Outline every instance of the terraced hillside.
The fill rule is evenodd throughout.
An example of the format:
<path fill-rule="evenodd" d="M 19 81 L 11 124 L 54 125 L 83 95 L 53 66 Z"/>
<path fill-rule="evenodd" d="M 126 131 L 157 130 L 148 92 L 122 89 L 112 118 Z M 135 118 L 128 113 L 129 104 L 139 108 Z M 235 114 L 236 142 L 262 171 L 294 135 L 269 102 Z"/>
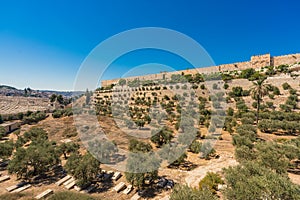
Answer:
<path fill-rule="evenodd" d="M 0 114 L 2 115 L 13 114 L 21 112 L 34 111 L 43 111 L 49 109 L 49 99 L 47 98 L 24 97 L 0 96 Z"/>

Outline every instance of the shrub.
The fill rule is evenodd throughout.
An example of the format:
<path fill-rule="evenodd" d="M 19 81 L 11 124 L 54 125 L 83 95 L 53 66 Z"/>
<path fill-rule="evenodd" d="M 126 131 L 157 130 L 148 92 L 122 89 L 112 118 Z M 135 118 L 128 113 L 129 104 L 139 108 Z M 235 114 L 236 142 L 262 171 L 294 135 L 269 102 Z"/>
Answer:
<path fill-rule="evenodd" d="M 196 153 L 196 154 L 200 152 L 201 150 L 202 144 L 199 142 L 195 140 L 194 140 L 190 146 L 190 150 L 192 153 Z"/>
<path fill-rule="evenodd" d="M 286 90 L 291 89 L 291 86 L 286 82 L 282 84 L 283 89 Z"/>
<path fill-rule="evenodd" d="M 249 69 L 242 70 L 240 76 L 238 77 L 248 79 L 253 75 L 255 74 L 255 70 L 252 68 L 247 68 Z"/>
<path fill-rule="evenodd" d="M 215 82 L 212 87 L 215 91 L 216 90 L 219 89 L 217 84 Z"/>
<path fill-rule="evenodd" d="M 202 190 L 209 190 L 214 194 L 215 194 L 218 188 L 218 184 L 224 184 L 224 182 L 221 178 L 221 176 L 217 174 L 212 172 L 208 172 L 204 178 L 199 182 L 199 189 Z"/>

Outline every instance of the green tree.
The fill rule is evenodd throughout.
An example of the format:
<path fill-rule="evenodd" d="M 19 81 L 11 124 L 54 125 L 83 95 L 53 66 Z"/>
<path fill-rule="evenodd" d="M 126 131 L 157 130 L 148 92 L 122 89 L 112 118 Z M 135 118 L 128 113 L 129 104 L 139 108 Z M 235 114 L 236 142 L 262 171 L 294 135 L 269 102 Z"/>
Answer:
<path fill-rule="evenodd" d="M 67 162 L 65 167 L 67 171 L 73 175 L 77 180 L 77 185 L 82 187 L 83 186 L 89 185 L 96 177 L 101 171 L 100 164 L 100 162 L 89 153 L 87 153 L 83 156 L 80 155 L 76 153 L 73 153 L 69 158 Z"/>
<path fill-rule="evenodd" d="M 136 124 L 139 128 L 140 130 L 143 126 L 144 128 L 145 123 L 146 122 L 142 119 L 137 120 L 135 122 Z"/>
<path fill-rule="evenodd" d="M 1 113 L 0 116 L 0 124 L 3 123 L 3 119 Z"/>
<path fill-rule="evenodd" d="M 147 143 L 133 139 L 132 138 L 129 142 L 129 151 L 134 152 L 148 152 L 152 150 L 152 148 L 150 144 L 148 143 Z"/>
<path fill-rule="evenodd" d="M 59 156 L 56 146 L 47 140 L 40 140 L 37 142 L 32 142 L 28 148 L 26 149 L 22 147 L 18 147 L 12 159 L 9 163 L 8 168 L 9 173 L 16 173 L 19 178 L 23 178 L 27 179 L 34 176 L 39 174 L 43 174 L 50 171 L 51 168 L 56 165 L 60 163 Z"/>
<path fill-rule="evenodd" d="M 259 116 L 260 106 L 261 100 L 262 102 L 262 97 L 268 94 L 268 91 L 267 84 L 265 84 L 265 78 L 261 79 L 260 79 L 254 82 L 253 81 L 253 85 L 250 91 L 251 91 L 253 98 L 257 101 L 257 105 L 256 118 L 256 124 L 258 124 Z"/>
<path fill-rule="evenodd" d="M 59 104 L 63 104 L 64 102 L 63 96 L 62 95 L 58 95 L 56 99 L 59 103 Z"/>
<path fill-rule="evenodd" d="M 71 142 L 67 143 L 64 143 L 59 146 L 59 151 L 60 149 L 61 154 L 63 154 L 65 159 L 67 159 L 67 154 L 73 153 L 77 151 L 79 149 L 79 145 L 75 143 Z"/>
<path fill-rule="evenodd" d="M 141 188 L 145 186 L 145 182 L 146 180 L 153 181 L 157 179 L 158 175 L 158 169 L 160 165 L 160 159 L 156 157 L 154 153 L 152 152 L 136 152 L 134 153 L 130 153 L 126 164 L 126 169 L 125 176 L 128 182 L 129 182 L 133 185 L 139 187 L 137 188 Z"/>
<path fill-rule="evenodd" d="M 86 96 L 85 101 L 85 105 L 89 105 L 90 104 L 91 94 L 88 89 L 87 89 L 85 93 L 85 98 Z"/>
<path fill-rule="evenodd" d="M 126 80 L 124 79 L 119 79 L 119 83 L 118 81 L 119 85 L 123 86 L 126 85 Z"/>
<path fill-rule="evenodd" d="M 159 131 L 156 133 L 155 129 L 152 133 L 153 134 L 151 138 L 150 138 L 152 142 L 156 144 L 159 147 L 165 144 L 168 144 L 171 140 L 173 137 L 172 131 L 171 131 L 166 127 L 163 128 Z"/>
<path fill-rule="evenodd" d="M 144 187 L 146 179 L 147 180 L 154 181 L 158 176 L 158 169 L 160 165 L 160 159 L 152 152 L 152 148 L 150 144 L 136 140 L 132 139 L 129 144 L 129 149 L 130 151 L 126 165 L 126 171 L 125 175 L 127 180 L 128 181 L 135 186 L 139 187 L 140 188 Z"/>
<path fill-rule="evenodd" d="M 284 90 L 287 90 L 291 89 L 291 86 L 286 82 L 282 84 L 282 86 Z"/>
<path fill-rule="evenodd" d="M 50 97 L 50 101 L 51 103 L 55 102 L 55 101 L 57 97 L 57 95 L 56 94 L 52 94 Z"/>
<path fill-rule="evenodd" d="M 4 127 L 0 126 L 0 140 L 6 135 L 6 131 Z"/>
<path fill-rule="evenodd" d="M 200 141 L 194 140 L 191 144 L 189 148 L 192 153 L 200 153 L 202 145 L 202 143 L 198 142 Z"/>

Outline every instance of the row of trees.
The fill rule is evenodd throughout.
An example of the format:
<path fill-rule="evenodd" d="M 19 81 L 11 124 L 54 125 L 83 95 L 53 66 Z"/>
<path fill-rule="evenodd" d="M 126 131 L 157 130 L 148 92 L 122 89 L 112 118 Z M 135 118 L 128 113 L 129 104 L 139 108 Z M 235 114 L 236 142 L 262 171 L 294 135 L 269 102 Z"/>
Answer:
<path fill-rule="evenodd" d="M 227 189 L 223 193 L 227 199 L 286 199 L 284 200 L 293 199 L 298 199 L 300 196 L 299 187 L 290 181 L 287 175 L 287 170 L 290 165 L 290 162 L 295 159 L 299 159 L 299 153 L 300 149 L 297 140 L 290 141 L 283 143 L 267 142 L 259 141 L 257 135 L 255 127 L 246 121 L 242 120 L 243 124 L 237 127 L 236 133 L 233 137 L 233 143 L 236 147 L 235 154 L 236 158 L 240 165 L 234 167 L 230 167 L 224 170 L 225 176 L 225 181 L 227 185 Z M 254 116 L 252 114 L 243 117 L 248 117 L 253 120 Z M 273 116 L 277 116 L 276 112 Z"/>
<path fill-rule="evenodd" d="M 20 136 L 19 134 L 16 143 L 9 141 L 0 144 L 0 151 L 1 157 L 10 157 L 14 151 L 11 161 L 9 162 L 8 169 L 9 173 L 13 173 L 17 174 L 18 178 L 22 178 L 30 181 L 33 176 L 40 175 L 45 175 L 51 172 L 54 167 L 61 164 L 60 158 L 62 154 L 67 161 L 65 166 L 66 170 L 76 178 L 78 186 L 84 186 L 90 184 L 96 177 L 96 176 L 100 171 L 100 162 L 89 153 L 82 155 L 78 152 L 79 148 L 78 144 L 72 142 L 59 145 L 54 142 L 49 140 L 47 132 L 40 128 L 34 127 Z"/>
<path fill-rule="evenodd" d="M 277 133 L 281 131 L 283 133 L 291 134 L 295 135 L 299 133 L 300 131 L 300 126 L 299 121 L 293 121 L 281 120 L 277 120 L 263 119 L 259 121 L 258 127 L 262 132 L 269 133 L 273 133 L 277 132 Z"/>

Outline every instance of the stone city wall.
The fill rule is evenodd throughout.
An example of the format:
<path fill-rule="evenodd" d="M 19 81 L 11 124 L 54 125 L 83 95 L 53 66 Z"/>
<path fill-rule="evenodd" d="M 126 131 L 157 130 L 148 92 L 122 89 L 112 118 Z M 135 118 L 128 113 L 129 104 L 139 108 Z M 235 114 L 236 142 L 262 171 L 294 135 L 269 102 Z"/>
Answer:
<path fill-rule="evenodd" d="M 157 74 L 153 74 L 141 76 L 128 77 L 124 78 L 128 81 L 131 81 L 135 79 L 144 80 L 151 80 L 162 79 L 166 78 L 167 79 L 171 78 L 172 74 L 192 74 L 201 73 L 206 74 L 219 72 L 238 71 L 250 68 L 253 68 L 257 70 L 263 67 L 268 66 L 278 66 L 284 64 L 292 65 L 300 62 L 300 54 L 293 54 L 273 57 L 269 54 L 260 55 L 252 56 L 250 61 L 233 63 L 231 64 L 224 64 L 217 66 L 206 67 L 202 68 L 190 69 L 172 72 L 164 72 Z M 109 85 L 118 83 L 119 79 L 114 79 L 110 80 L 104 80 L 100 83 L 102 87 L 111 86 Z"/>

